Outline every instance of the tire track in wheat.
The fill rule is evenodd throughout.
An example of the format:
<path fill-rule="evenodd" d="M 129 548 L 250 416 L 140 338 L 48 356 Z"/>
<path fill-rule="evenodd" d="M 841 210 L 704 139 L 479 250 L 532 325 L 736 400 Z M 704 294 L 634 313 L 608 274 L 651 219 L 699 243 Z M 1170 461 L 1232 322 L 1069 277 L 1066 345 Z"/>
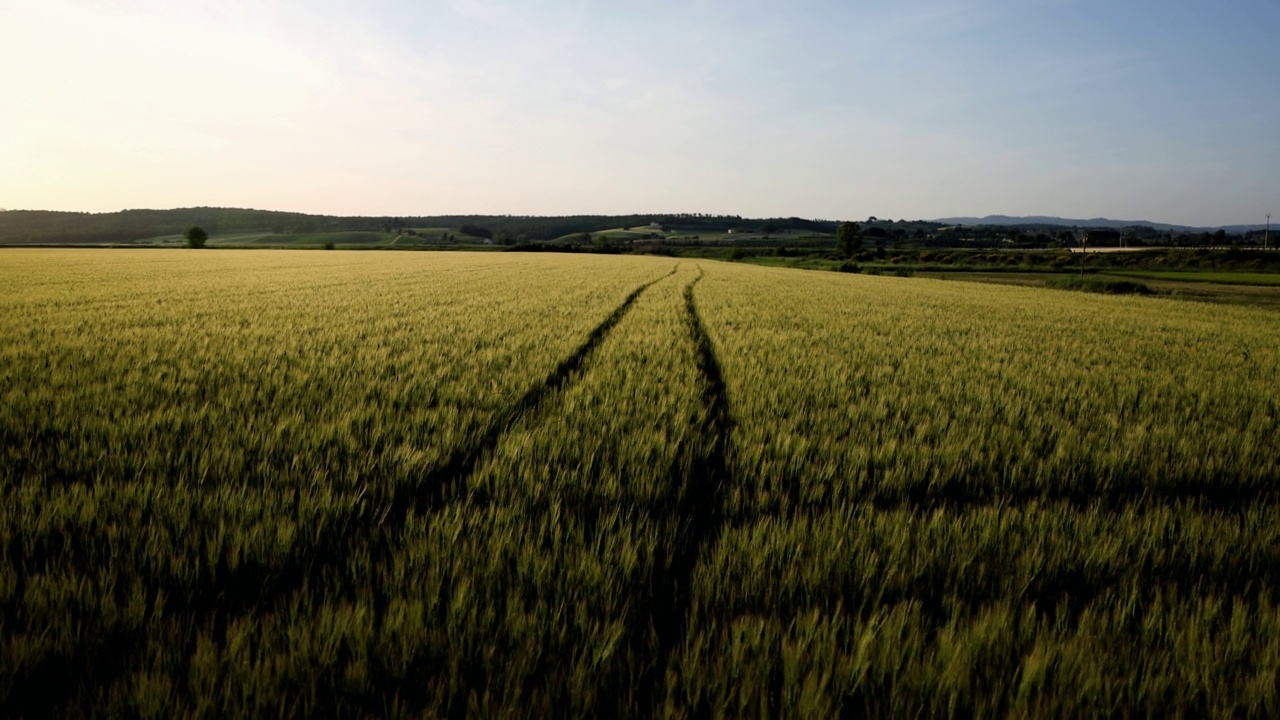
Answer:
<path fill-rule="evenodd" d="M 646 681 L 648 705 L 644 715 L 657 716 L 665 693 L 666 673 L 688 632 L 693 612 L 692 580 L 695 567 L 708 549 L 714 546 L 724 526 L 725 516 L 723 489 L 730 476 L 726 457 L 732 420 L 722 370 L 714 345 L 698 311 L 694 290 L 705 274 L 700 267 L 699 274 L 685 289 L 684 296 L 687 327 L 696 349 L 696 360 L 701 380 L 701 401 L 706 411 L 706 421 L 702 429 L 702 438 L 687 474 L 680 480 L 683 491 L 679 499 L 680 532 L 673 549 L 671 563 L 667 572 L 656 580 L 649 618 L 657 641 L 657 649 Z"/>
<path fill-rule="evenodd" d="M 309 546 L 296 554 L 282 571 L 254 563 L 216 573 L 203 587 L 187 588 L 182 609 L 173 608 L 171 617 L 184 619 L 182 631 L 188 636 L 187 656 L 193 654 L 198 636 L 207 629 L 219 645 L 224 644 L 228 625 L 241 617 L 275 610 L 304 587 L 321 588 L 357 553 L 366 552 L 376 558 L 389 557 L 397 548 L 395 529 L 402 525 L 411 512 L 426 513 L 466 494 L 468 478 L 521 418 L 536 411 L 548 398 L 572 383 L 579 371 L 647 289 L 676 273 L 676 268 L 635 288 L 589 335 L 542 380 L 495 417 L 481 434 L 457 450 L 442 464 L 421 476 L 417 481 L 397 488 L 387 499 L 372 508 L 365 504 L 354 508 L 350 516 L 329 524 Z M 64 696 L 70 693 L 72 685 L 106 686 L 138 665 L 146 651 L 142 642 L 118 637 L 107 661 L 53 666 L 43 676 L 62 678 Z M 24 707 L 23 692 L 5 704 Z"/>

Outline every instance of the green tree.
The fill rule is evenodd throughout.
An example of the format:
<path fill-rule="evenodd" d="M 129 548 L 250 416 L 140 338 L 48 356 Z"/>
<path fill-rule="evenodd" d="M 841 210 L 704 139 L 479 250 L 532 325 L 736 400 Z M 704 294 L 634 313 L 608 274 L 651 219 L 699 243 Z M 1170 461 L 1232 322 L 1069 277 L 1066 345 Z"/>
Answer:
<path fill-rule="evenodd" d="M 474 224 L 464 224 L 458 229 L 462 234 L 472 237 L 491 239 L 493 238 L 493 233 L 490 229 Z"/>
<path fill-rule="evenodd" d="M 208 233 L 199 226 L 193 226 L 184 233 L 184 238 L 188 246 L 192 248 L 203 248 L 208 240 Z"/>
<path fill-rule="evenodd" d="M 857 223 L 853 222 L 842 222 L 837 229 L 837 245 L 841 252 L 847 257 L 851 257 L 857 252 L 862 249 L 863 243 L 861 226 Z"/>

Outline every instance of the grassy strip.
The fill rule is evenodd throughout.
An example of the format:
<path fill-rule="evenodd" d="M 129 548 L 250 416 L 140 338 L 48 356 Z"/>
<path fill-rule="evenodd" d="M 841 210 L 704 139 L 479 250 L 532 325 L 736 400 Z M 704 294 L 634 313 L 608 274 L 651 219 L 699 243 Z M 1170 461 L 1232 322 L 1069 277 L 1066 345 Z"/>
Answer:
<path fill-rule="evenodd" d="M 1112 274 L 1143 279 L 1238 285 L 1280 286 L 1280 274 L 1269 273 L 1195 271 L 1140 271 L 1116 270 L 1108 272 Z"/>
<path fill-rule="evenodd" d="M 1145 284 L 1131 280 L 1120 279 L 1101 276 L 1055 276 L 1047 281 L 1045 285 L 1050 288 L 1114 295 L 1144 295 L 1151 294 L 1150 288 Z"/>

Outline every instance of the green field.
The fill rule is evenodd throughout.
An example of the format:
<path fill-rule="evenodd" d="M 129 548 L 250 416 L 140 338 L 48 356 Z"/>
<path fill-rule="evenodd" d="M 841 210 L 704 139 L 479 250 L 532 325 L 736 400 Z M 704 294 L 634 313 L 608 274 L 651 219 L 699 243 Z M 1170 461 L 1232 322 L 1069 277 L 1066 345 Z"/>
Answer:
<path fill-rule="evenodd" d="M 1226 272 L 1202 271 L 1135 271 L 1126 270 L 1111 272 L 1115 274 L 1146 279 L 1242 285 L 1280 286 L 1280 274 L 1274 273 Z"/>
<path fill-rule="evenodd" d="M 1264 309 L 976 283 L 817 272 L 662 257 L 492 253 L 394 253 L 147 250 L 7 250 L 0 260 L 0 715 L 513 717 L 1274 716 L 1280 712 L 1280 344 L 1280 314 Z"/>
<path fill-rule="evenodd" d="M 334 233 L 286 234 L 263 235 L 254 240 L 254 244 L 270 246 L 319 246 L 329 243 L 341 246 L 361 246 L 390 244 L 395 238 L 394 234 L 375 232 L 338 232 Z"/>
<path fill-rule="evenodd" d="M 337 249 L 363 249 L 414 248 L 438 245 L 443 242 L 442 236 L 449 235 L 451 244 L 463 243 L 480 244 L 482 240 L 459 235 L 457 231 L 443 228 L 414 229 L 415 235 L 383 232 L 361 231 L 293 233 L 256 232 L 215 234 L 210 236 L 208 244 L 212 248 L 303 248 L 316 249 L 332 245 Z M 142 239 L 120 244 L 167 248 L 186 247 L 186 242 L 182 235 L 169 235 Z"/>
<path fill-rule="evenodd" d="M 1211 282 L 1192 279 L 1167 279 L 1135 276 L 1131 272 L 1088 273 L 1083 284 L 1125 282 L 1137 282 L 1148 289 L 1146 293 L 1173 299 L 1228 305 L 1247 306 L 1261 309 L 1280 310 L 1280 285 Z M 1039 272 L 989 272 L 955 271 L 942 272 L 927 270 L 914 273 L 926 278 L 1039 288 L 1070 284 L 1079 274 Z M 1192 272 L 1189 276 L 1198 277 L 1211 273 Z M 865 273 L 875 270 L 864 268 Z"/>

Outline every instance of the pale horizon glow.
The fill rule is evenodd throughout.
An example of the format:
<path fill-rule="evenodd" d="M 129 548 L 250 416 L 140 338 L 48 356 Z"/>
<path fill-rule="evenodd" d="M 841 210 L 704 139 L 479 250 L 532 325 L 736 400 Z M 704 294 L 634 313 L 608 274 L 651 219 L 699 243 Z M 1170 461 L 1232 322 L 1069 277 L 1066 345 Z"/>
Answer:
<path fill-rule="evenodd" d="M 1280 211 L 1280 39 L 1280 3 L 1247 0 L 1226 4 L 1083 0 L 736 1 L 450 0 L 437 1 L 0 0 L 0 208 L 88 211 L 199 206 L 245 207 L 338 215 L 725 213 L 756 217 L 916 219 L 997 214 L 1145 220 L 1202 226 L 1263 223 L 1265 213 Z"/>

